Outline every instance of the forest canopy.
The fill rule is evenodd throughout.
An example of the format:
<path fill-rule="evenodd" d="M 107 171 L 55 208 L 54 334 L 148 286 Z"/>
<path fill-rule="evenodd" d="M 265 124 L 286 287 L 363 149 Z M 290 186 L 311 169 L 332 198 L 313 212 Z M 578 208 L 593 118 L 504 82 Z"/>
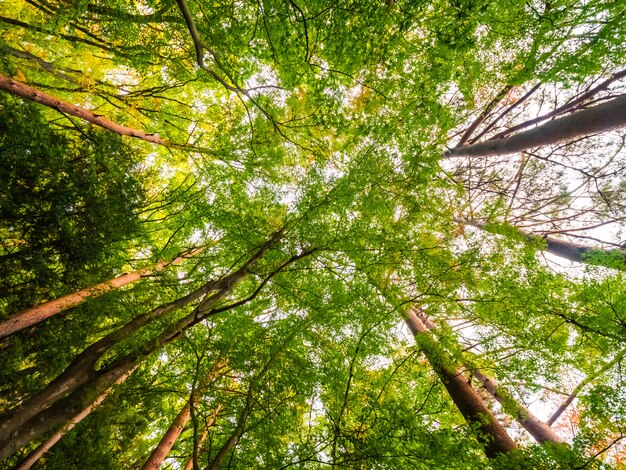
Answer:
<path fill-rule="evenodd" d="M 231 468 L 542 469 L 626 468 L 626 398 L 623 363 L 626 348 L 626 4 L 619 0 L 276 1 L 168 0 L 4 0 L 0 10 L 0 467 L 24 469 L 210 469 Z"/>

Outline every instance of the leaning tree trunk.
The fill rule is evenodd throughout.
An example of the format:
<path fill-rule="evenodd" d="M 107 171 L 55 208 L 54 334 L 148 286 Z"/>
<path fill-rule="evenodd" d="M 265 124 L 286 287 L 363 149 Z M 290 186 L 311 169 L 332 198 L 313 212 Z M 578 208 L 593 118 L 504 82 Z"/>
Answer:
<path fill-rule="evenodd" d="M 536 417 L 525 407 L 521 404 L 492 378 L 484 374 L 478 369 L 473 369 L 473 375 L 479 379 L 485 388 L 498 402 L 502 404 L 505 411 L 514 410 L 514 417 L 529 433 L 538 443 L 549 442 L 559 444 L 563 442 L 552 430 L 549 425 L 540 420 Z M 432 331 L 436 328 L 433 322 L 422 312 L 417 312 L 417 317 L 424 325 L 428 331 Z"/>
<path fill-rule="evenodd" d="M 25 99 L 36 102 L 66 114 L 76 117 L 120 135 L 134 137 L 148 142 L 165 146 L 169 148 L 187 150 L 192 150 L 197 152 L 210 153 L 210 149 L 204 149 L 186 145 L 176 144 L 160 137 L 156 134 L 149 134 L 142 130 L 128 127 L 108 119 L 89 110 L 61 100 L 38 89 L 30 86 L 6 76 L 0 74 L 0 89 Z"/>
<path fill-rule="evenodd" d="M 90 403 L 90 397 L 97 396 L 129 370 L 137 366 L 147 357 L 182 335 L 187 329 L 201 321 L 205 317 L 198 308 L 169 327 L 139 351 L 128 355 L 102 370 L 94 370 L 95 363 L 91 357 L 81 357 L 83 361 L 89 365 L 89 369 L 80 368 L 82 375 L 74 369 L 67 370 L 60 376 L 63 380 L 56 379 L 53 383 L 55 393 L 54 397 L 48 387 L 40 394 L 19 407 L 2 423 L 4 438 L 0 443 L 0 460 L 10 456 L 25 445 L 65 422 Z M 231 291 L 227 290 L 223 295 L 220 291 L 199 304 L 209 309 Z"/>
<path fill-rule="evenodd" d="M 246 395 L 246 403 L 237 420 L 236 426 L 226 441 L 219 450 L 214 458 L 204 470 L 219 470 L 226 457 L 237 444 L 244 433 L 246 422 L 254 406 L 254 389 L 257 381 L 261 379 L 268 370 L 269 362 L 257 377 L 251 382 Z"/>
<path fill-rule="evenodd" d="M 0 322 L 0 338 L 8 336 L 45 320 L 57 314 L 81 304 L 90 298 L 94 298 L 139 280 L 156 272 L 160 272 L 170 265 L 176 265 L 204 250 L 204 248 L 197 248 L 181 254 L 171 261 L 162 261 L 150 267 L 123 274 L 115 278 L 91 286 L 33 307 L 28 308 L 7 318 Z"/>
<path fill-rule="evenodd" d="M 77 414 L 68 422 L 58 430 L 49 438 L 32 452 L 23 460 L 19 464 L 15 466 L 13 470 L 28 470 L 66 434 L 100 405 L 108 395 L 112 392 L 114 385 L 118 385 L 124 381 L 137 367 L 131 369 L 119 377 L 110 387 L 106 389 L 89 405 Z"/>
<path fill-rule="evenodd" d="M 115 345 L 126 339 L 142 327 L 157 318 L 174 311 L 200 298 L 211 290 L 211 284 L 207 284 L 183 297 L 140 316 L 86 348 L 68 365 L 66 369 L 35 396 L 14 408 L 2 417 L 0 424 L 0 436 L 11 436 L 23 425 L 39 413 L 80 387 L 99 377 L 95 367 L 100 358 Z"/>
<path fill-rule="evenodd" d="M 409 308 L 406 312 L 405 320 L 426 358 L 437 375 L 443 383 L 450 396 L 460 412 L 468 423 L 477 427 L 479 431 L 477 439 L 483 447 L 488 458 L 494 458 L 501 454 L 515 450 L 516 446 L 514 442 L 493 415 L 476 392 L 471 386 L 458 368 L 451 365 L 444 352 L 430 334 L 426 326 L 419 317 L 414 308 Z"/>
<path fill-rule="evenodd" d="M 538 147 L 555 144 L 579 137 L 607 131 L 626 125 L 626 94 L 610 100 L 602 104 L 588 108 L 548 122 L 526 131 L 520 132 L 512 136 L 496 140 L 489 140 L 471 145 L 456 147 L 445 152 L 445 157 L 481 157 L 511 154 Z"/>
<path fill-rule="evenodd" d="M 107 368 L 100 370 L 94 370 L 95 362 L 90 369 L 88 378 L 83 378 L 77 386 L 77 377 L 68 374 L 69 381 L 56 383 L 57 396 L 53 399 L 49 398 L 50 393 L 44 394 L 47 401 L 46 407 L 41 404 L 42 400 L 37 396 L 11 414 L 3 424 L 10 431 L 2 433 L 5 438 L 0 443 L 0 459 L 9 457 L 21 447 L 56 427 L 64 423 L 83 407 L 90 403 L 89 399 L 98 395 L 129 369 L 138 365 L 146 358 L 181 336 L 189 329 L 212 315 L 233 309 L 254 299 L 269 280 L 287 266 L 316 251 L 312 249 L 293 256 L 281 264 L 262 281 L 253 294 L 243 299 L 221 307 L 214 306 L 231 293 L 235 285 L 247 276 L 248 269 L 241 269 L 216 283 L 222 288 L 214 294 L 202 300 L 196 308 L 187 315 L 172 324 L 157 336 L 139 349 L 114 362 Z M 268 242 L 251 260 L 258 259 L 273 243 Z M 41 411 L 34 413 L 31 405 L 34 400 Z M 244 265 L 250 267 L 251 259 Z M 82 358 L 88 362 L 93 358 Z M 31 417 L 26 420 L 26 415 Z"/>
<path fill-rule="evenodd" d="M 184 470 L 193 470 L 194 466 L 194 462 L 197 457 L 198 453 L 202 450 L 204 443 L 208 435 L 210 429 L 215 423 L 220 412 L 222 408 L 222 404 L 218 404 L 214 411 L 209 417 L 206 422 L 204 427 L 197 441 L 198 442 L 194 442 L 194 450 L 192 455 L 187 461 L 183 469 Z"/>
<path fill-rule="evenodd" d="M 217 377 L 219 373 L 225 366 L 225 361 L 219 360 L 212 368 L 203 380 L 193 392 L 168 429 L 143 466 L 141 470 L 158 470 L 189 420 L 191 416 L 191 409 L 194 403 L 197 399 Z"/>
<path fill-rule="evenodd" d="M 57 401 L 10 434 L 3 434 L 0 443 L 0 461 L 10 457 L 27 444 L 37 439 L 58 426 L 63 426 L 93 404 L 94 397 L 100 397 L 118 381 L 138 366 L 134 361 L 125 361 L 111 368 L 91 382 L 73 392 L 67 396 Z"/>

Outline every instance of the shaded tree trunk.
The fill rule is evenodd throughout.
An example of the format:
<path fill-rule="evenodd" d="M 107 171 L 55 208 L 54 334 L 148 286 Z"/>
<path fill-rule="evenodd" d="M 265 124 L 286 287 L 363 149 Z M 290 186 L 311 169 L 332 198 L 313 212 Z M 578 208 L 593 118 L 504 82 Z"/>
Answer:
<path fill-rule="evenodd" d="M 0 435 L 10 436 L 20 427 L 40 412 L 80 387 L 98 378 L 98 372 L 95 368 L 98 361 L 110 348 L 129 337 L 142 327 L 155 319 L 172 312 L 200 298 L 211 290 L 212 285 L 209 283 L 187 295 L 168 304 L 158 307 L 150 312 L 141 315 L 117 330 L 111 333 L 88 347 L 73 360 L 64 371 L 34 397 L 19 405 L 2 417 L 0 424 Z"/>
<path fill-rule="evenodd" d="M 115 278 L 91 286 L 33 307 L 28 308 L 9 317 L 0 323 L 0 338 L 8 336 L 45 320 L 57 314 L 81 304 L 91 298 L 97 297 L 116 289 L 137 281 L 156 272 L 161 271 L 170 265 L 176 265 L 204 250 L 204 248 L 198 248 L 181 254 L 171 261 L 162 261 L 150 267 L 123 274 Z"/>
<path fill-rule="evenodd" d="M 208 373 L 205 378 L 194 391 L 163 436 L 142 468 L 142 470 L 156 470 L 160 468 L 171 449 L 189 420 L 191 416 L 191 410 L 193 403 L 217 377 L 220 371 L 226 366 L 225 361 L 219 360 Z"/>
<path fill-rule="evenodd" d="M 127 360 L 101 374 L 94 380 L 54 403 L 18 428 L 9 434 L 3 433 L 3 438 L 0 442 L 0 461 L 7 458 L 32 441 L 59 426 L 67 423 L 89 407 L 93 402 L 95 397 L 100 397 L 110 388 L 125 375 L 131 372 L 138 365 L 133 361 Z"/>
<path fill-rule="evenodd" d="M 564 441 L 555 434 L 553 430 L 544 422 L 540 420 L 535 416 L 509 393 L 494 379 L 482 373 L 479 369 L 475 369 L 473 373 L 481 382 L 485 388 L 503 407 L 505 411 L 513 415 L 518 422 L 531 434 L 536 441 L 540 443 L 549 442 L 556 444 L 560 444 Z"/>
<path fill-rule="evenodd" d="M 420 312 L 414 308 L 409 308 L 405 315 L 405 320 L 426 358 L 437 375 L 441 380 L 453 401 L 462 415 L 469 424 L 475 426 L 479 429 L 477 439 L 483 447 L 488 458 L 493 458 L 499 455 L 514 450 L 517 446 L 493 415 L 476 392 L 471 386 L 458 368 L 451 365 L 444 352 L 430 334 L 427 327 L 419 317 Z"/>
<path fill-rule="evenodd" d="M 14 470 L 28 470 L 67 433 L 99 406 L 112 391 L 115 385 L 118 385 L 128 378 L 136 368 L 136 367 L 128 371 L 117 379 L 114 382 L 109 388 L 105 389 L 103 393 L 95 399 L 93 403 L 81 411 L 76 415 L 67 423 L 58 430 L 49 438 L 32 452 L 27 457 L 14 467 Z"/>
<path fill-rule="evenodd" d="M 545 123 L 529 130 L 521 132 L 512 136 L 496 140 L 489 140 L 471 145 L 456 147 L 445 152 L 445 157 L 481 157 L 511 154 L 538 147 L 555 144 L 579 137 L 607 131 L 626 125 L 626 96 L 620 96 L 606 102 Z"/>

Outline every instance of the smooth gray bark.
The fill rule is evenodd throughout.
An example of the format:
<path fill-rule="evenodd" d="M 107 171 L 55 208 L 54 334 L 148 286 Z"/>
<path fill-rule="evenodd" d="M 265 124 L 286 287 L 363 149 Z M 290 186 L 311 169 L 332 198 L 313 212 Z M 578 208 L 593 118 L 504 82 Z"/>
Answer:
<path fill-rule="evenodd" d="M 495 140 L 489 140 L 471 145 L 457 147 L 444 152 L 444 157 L 481 157 L 505 155 L 519 152 L 530 149 L 571 140 L 577 137 L 608 131 L 626 125 L 626 95 L 622 95 L 600 104 L 545 123 L 527 131 L 520 132 L 512 136 Z"/>

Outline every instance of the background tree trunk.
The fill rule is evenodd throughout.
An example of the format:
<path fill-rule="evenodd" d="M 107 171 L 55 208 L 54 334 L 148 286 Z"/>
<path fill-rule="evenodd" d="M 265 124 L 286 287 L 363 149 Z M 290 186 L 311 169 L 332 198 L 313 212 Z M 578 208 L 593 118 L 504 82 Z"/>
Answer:
<path fill-rule="evenodd" d="M 535 235 L 515 227 L 507 226 L 515 229 L 521 235 L 530 241 L 541 240 L 545 242 L 545 247 L 543 251 L 547 252 L 559 257 L 573 262 L 586 263 L 621 270 L 626 270 L 626 250 L 618 248 L 600 248 L 547 236 Z M 497 229 L 491 230 L 488 224 L 480 222 L 458 218 L 454 219 L 459 223 L 475 227 L 490 233 L 499 234 Z"/>

